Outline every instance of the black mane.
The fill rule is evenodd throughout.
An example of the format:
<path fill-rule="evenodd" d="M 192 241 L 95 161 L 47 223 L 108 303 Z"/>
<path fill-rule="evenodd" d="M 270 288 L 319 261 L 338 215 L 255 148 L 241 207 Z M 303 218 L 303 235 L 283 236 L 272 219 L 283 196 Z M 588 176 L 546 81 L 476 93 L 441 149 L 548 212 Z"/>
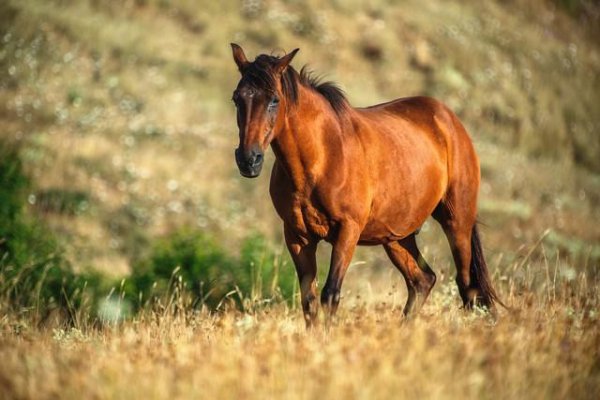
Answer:
<path fill-rule="evenodd" d="M 287 99 L 293 103 L 297 103 L 298 99 L 298 83 L 302 84 L 314 90 L 327 100 L 332 107 L 336 114 L 341 115 L 349 108 L 349 104 L 344 93 L 336 83 L 330 81 L 322 82 L 320 78 L 316 76 L 304 66 L 298 73 L 293 67 L 289 66 L 282 76 L 281 81 L 283 92 Z M 277 57 L 266 55 L 259 55 L 253 63 L 249 64 L 244 71 L 242 80 L 259 89 L 265 90 L 271 93 L 275 93 L 276 84 L 274 67 L 279 59 Z"/>
<path fill-rule="evenodd" d="M 301 82 L 317 91 L 320 94 L 329 102 L 334 110 L 337 114 L 341 114 L 350 106 L 343 91 L 335 82 L 329 81 L 322 82 L 320 77 L 316 76 L 305 66 L 300 70 L 299 78 Z"/>

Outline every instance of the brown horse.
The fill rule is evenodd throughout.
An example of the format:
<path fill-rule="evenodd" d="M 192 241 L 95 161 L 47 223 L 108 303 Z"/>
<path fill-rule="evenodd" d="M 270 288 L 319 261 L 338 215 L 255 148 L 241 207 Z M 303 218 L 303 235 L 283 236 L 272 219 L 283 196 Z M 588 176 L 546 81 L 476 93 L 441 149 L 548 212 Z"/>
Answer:
<path fill-rule="evenodd" d="M 270 194 L 276 210 L 284 223 L 285 240 L 296 267 L 301 289 L 301 301 L 307 325 L 311 325 L 317 315 L 316 279 L 317 267 L 315 254 L 318 242 L 325 240 L 333 245 L 329 274 L 321 295 L 321 303 L 332 315 L 338 307 L 343 279 L 357 245 L 382 245 L 392 262 L 405 278 L 408 289 L 408 298 L 404 311 L 406 316 L 422 307 L 437 278 L 417 248 L 415 234 L 430 214 L 440 223 L 449 241 L 457 270 L 456 282 L 465 307 L 470 308 L 477 304 L 492 309 L 499 300 L 491 284 L 476 226 L 477 197 L 480 180 L 479 162 L 468 134 L 456 115 L 440 102 L 426 97 L 405 98 L 365 108 L 352 108 L 341 90 L 331 82 L 321 83 L 303 69 L 298 73 L 290 64 L 298 49 L 282 57 L 260 55 L 251 63 L 240 46 L 232 43 L 233 57 L 242 76 L 232 96 L 236 106 L 240 141 L 234 155 L 241 174 L 251 178 L 260 175 L 266 148 L 271 145 L 276 157 L 270 181 Z"/>

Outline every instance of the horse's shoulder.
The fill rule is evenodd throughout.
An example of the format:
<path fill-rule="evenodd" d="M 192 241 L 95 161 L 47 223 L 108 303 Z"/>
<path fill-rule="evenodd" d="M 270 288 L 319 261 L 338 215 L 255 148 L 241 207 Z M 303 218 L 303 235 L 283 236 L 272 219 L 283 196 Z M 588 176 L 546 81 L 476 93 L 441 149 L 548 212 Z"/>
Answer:
<path fill-rule="evenodd" d="M 276 159 L 273 165 L 270 180 L 270 192 L 272 197 L 280 195 L 282 191 L 287 191 L 289 184 L 289 178 L 286 173 L 280 162 Z"/>

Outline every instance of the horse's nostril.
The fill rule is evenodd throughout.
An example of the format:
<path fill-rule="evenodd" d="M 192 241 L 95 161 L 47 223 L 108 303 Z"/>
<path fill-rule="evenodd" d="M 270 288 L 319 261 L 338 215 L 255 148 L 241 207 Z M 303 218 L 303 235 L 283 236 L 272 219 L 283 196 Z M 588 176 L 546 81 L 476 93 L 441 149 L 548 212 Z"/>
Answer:
<path fill-rule="evenodd" d="M 263 159 L 263 154 L 261 153 L 253 153 L 247 160 L 247 164 L 251 167 L 255 167 L 261 164 Z"/>

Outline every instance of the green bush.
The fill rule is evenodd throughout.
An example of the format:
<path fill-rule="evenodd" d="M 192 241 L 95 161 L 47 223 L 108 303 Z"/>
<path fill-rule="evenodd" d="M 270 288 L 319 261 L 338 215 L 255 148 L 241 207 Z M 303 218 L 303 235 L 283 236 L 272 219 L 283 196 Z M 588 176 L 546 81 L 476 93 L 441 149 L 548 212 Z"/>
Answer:
<path fill-rule="evenodd" d="M 272 300 L 291 299 L 294 291 L 294 277 L 290 270 L 281 271 L 281 257 L 269 248 L 267 241 L 261 235 L 253 235 L 246 239 L 242 245 L 240 260 L 234 257 L 220 246 L 207 234 L 196 230 L 184 229 L 171 235 L 156 241 L 152 247 L 150 255 L 134 262 L 132 273 L 125 286 L 125 295 L 139 308 L 151 302 L 157 301 L 166 306 L 174 292 L 184 295 L 195 306 L 203 304 L 213 310 L 227 302 L 234 302 L 238 307 L 247 308 L 264 300 Z"/>
<path fill-rule="evenodd" d="M 251 298 L 258 299 L 279 298 L 287 300 L 292 300 L 296 284 L 296 276 L 293 268 L 288 260 L 287 251 L 280 255 L 273 251 L 265 237 L 259 234 L 253 234 L 244 240 L 241 247 L 241 258 L 240 263 L 242 271 L 236 271 L 236 276 L 246 278 L 245 285 L 243 286 L 245 293 L 249 293 Z"/>
<path fill-rule="evenodd" d="M 27 199 L 30 182 L 24 173 L 18 147 L 9 143 L 0 142 L 0 296 L 4 305 L 20 311 L 27 310 L 36 312 L 42 317 L 58 307 L 72 317 L 86 300 L 84 288 L 89 283 L 90 288 L 99 286 L 99 275 L 76 275 L 62 254 L 62 250 L 54 238 L 41 223 L 28 214 L 24 208 Z"/>
<path fill-rule="evenodd" d="M 185 290 L 191 292 L 195 300 L 199 299 L 214 307 L 230 288 L 230 278 L 225 274 L 231 267 L 232 261 L 223 250 L 216 245 L 212 240 L 200 233 L 187 230 L 183 230 L 168 237 L 156 240 L 152 246 L 149 256 L 133 262 L 132 273 L 125 286 L 125 294 L 139 307 L 144 305 L 151 300 L 162 299 L 170 293 L 178 282 L 185 286 Z"/>

